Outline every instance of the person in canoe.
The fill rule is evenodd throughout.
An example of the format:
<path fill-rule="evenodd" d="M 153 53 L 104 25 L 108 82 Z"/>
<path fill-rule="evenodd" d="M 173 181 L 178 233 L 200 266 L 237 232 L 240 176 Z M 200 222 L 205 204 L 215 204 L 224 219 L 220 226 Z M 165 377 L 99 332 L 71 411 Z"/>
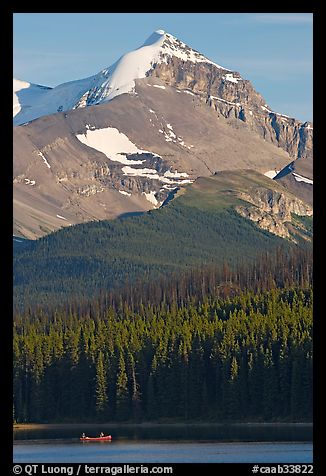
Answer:
<path fill-rule="evenodd" d="M 83 431 L 82 435 L 82 438 L 85 438 L 85 433 Z"/>
<path fill-rule="evenodd" d="M 102 437 L 104 437 L 104 433 L 102 431 L 99 436 Z"/>

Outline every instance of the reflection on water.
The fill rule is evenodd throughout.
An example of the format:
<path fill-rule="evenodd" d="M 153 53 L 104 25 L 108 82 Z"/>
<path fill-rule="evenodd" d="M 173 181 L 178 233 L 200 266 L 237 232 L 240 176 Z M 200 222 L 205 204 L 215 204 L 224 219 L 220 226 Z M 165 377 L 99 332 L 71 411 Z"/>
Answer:
<path fill-rule="evenodd" d="M 14 429 L 14 463 L 85 463 L 89 462 L 106 463 L 176 463 L 180 462 L 187 463 L 230 463 L 234 462 L 253 463 L 312 463 L 312 426 L 307 424 L 269 425 L 221 425 L 217 424 L 203 425 L 127 425 L 70 425 L 29 429 Z M 82 431 L 89 436 L 98 436 L 101 431 L 114 437 L 112 442 L 79 442 Z"/>
<path fill-rule="evenodd" d="M 106 434 L 111 434 L 115 440 L 151 440 L 155 439 L 166 440 L 192 440 L 201 441 L 205 440 L 242 442 L 245 441 L 271 441 L 286 442 L 293 441 L 297 442 L 312 441 L 312 425 L 306 424 L 267 424 L 263 425 L 255 424 L 205 424 L 167 425 L 163 424 L 157 425 L 125 425 L 110 424 L 106 425 L 66 425 L 63 427 L 46 427 L 34 429 L 14 429 L 14 440 L 77 438 L 84 432 L 88 436 L 98 436 L 102 431 Z"/>
<path fill-rule="evenodd" d="M 56 442 L 48 440 L 43 440 L 43 444 L 25 441 L 22 445 L 21 441 L 14 445 L 14 463 L 21 463 L 161 463 L 265 463 L 312 463 L 312 443 L 263 443 L 259 442 L 253 443 L 188 442 L 169 441 L 140 442 L 120 441 L 114 441 L 106 443 L 84 443 L 77 441 Z"/>

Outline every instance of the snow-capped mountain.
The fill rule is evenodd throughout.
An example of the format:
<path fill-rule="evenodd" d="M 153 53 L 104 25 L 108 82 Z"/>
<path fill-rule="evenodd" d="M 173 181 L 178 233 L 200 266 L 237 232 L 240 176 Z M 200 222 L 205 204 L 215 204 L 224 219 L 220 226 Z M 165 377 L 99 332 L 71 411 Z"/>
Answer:
<path fill-rule="evenodd" d="M 178 39 L 162 30 L 158 30 L 151 35 L 141 47 L 124 55 L 111 66 L 90 77 L 83 79 L 62 84 L 54 88 L 46 88 L 47 94 L 31 96 L 28 110 L 14 106 L 14 124 L 18 125 L 42 116 L 77 108 L 102 103 L 111 100 L 115 97 L 124 93 L 132 93 L 135 89 L 135 80 L 149 76 L 156 66 L 161 63 L 168 64 L 173 57 L 186 61 L 209 64 L 224 71 L 226 80 L 235 83 L 241 79 L 239 75 L 228 70 L 210 60 Z M 17 84 L 24 82 L 14 79 L 14 94 L 17 90 Z M 35 90 L 35 85 L 28 85 L 20 87 L 31 87 Z M 19 101 L 15 99 L 16 106 Z"/>
<path fill-rule="evenodd" d="M 312 125 L 273 111 L 248 80 L 242 78 L 240 74 L 217 64 L 168 33 L 158 30 L 151 35 L 141 47 L 122 56 L 116 63 L 91 77 L 62 84 L 52 89 L 14 80 L 14 145 L 14 226 L 16 235 L 34 238 L 64 226 L 94 219 L 105 219 L 159 207 L 176 188 L 192 182 L 199 176 L 208 176 L 222 170 L 253 169 L 273 179 L 284 168 L 294 162 L 293 170 L 280 178 L 290 191 L 312 203 Z"/>
<path fill-rule="evenodd" d="M 312 125 L 308 122 L 303 123 L 278 112 L 274 112 L 261 95 L 255 91 L 249 80 L 243 79 L 238 72 L 229 70 L 212 61 L 180 40 L 162 30 L 158 30 L 151 35 L 141 47 L 124 55 L 111 66 L 88 78 L 64 83 L 53 88 L 32 85 L 28 88 L 17 91 L 17 84 L 23 85 L 21 81 L 14 80 L 14 125 L 24 124 L 39 117 L 78 108 L 105 103 L 124 93 L 135 94 L 137 80 L 148 77 L 158 77 L 167 84 L 196 94 L 210 106 L 227 118 L 234 117 L 244 122 L 258 134 L 288 151 L 292 158 L 311 157 L 312 145 Z"/>

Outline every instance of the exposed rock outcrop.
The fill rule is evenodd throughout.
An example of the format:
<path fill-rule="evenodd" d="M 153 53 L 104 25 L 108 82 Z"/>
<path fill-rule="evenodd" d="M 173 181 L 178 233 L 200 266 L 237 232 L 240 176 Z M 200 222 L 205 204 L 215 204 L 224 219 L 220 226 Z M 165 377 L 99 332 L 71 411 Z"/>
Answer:
<path fill-rule="evenodd" d="M 242 216 L 256 222 L 259 227 L 279 236 L 285 238 L 289 238 L 295 241 L 291 235 L 289 230 L 291 230 L 292 214 L 303 216 L 312 216 L 313 212 L 312 208 L 304 202 L 293 196 L 273 190 L 268 190 L 264 188 L 255 188 L 247 192 L 239 192 L 239 198 L 253 205 L 240 205 L 236 207 L 237 212 Z"/>
<path fill-rule="evenodd" d="M 172 57 L 165 63 L 158 63 L 149 75 L 159 78 L 166 83 L 177 88 L 189 90 L 200 97 L 219 114 L 225 117 L 238 119 L 246 123 L 249 127 L 266 140 L 286 150 L 293 159 L 304 158 L 312 158 L 312 151 L 313 129 L 310 122 L 302 122 L 271 110 L 261 95 L 255 91 L 250 81 L 242 79 L 238 72 L 227 72 L 224 68 L 219 69 L 216 65 L 202 62 L 196 63 L 189 61 L 184 61 L 176 57 Z"/>

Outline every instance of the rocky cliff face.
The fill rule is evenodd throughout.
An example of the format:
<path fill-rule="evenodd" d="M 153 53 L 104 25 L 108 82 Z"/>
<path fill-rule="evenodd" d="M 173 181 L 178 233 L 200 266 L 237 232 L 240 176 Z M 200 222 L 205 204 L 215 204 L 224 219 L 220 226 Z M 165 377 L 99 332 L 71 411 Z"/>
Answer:
<path fill-rule="evenodd" d="M 297 198 L 286 193 L 259 187 L 253 188 L 249 191 L 239 193 L 239 198 L 253 205 L 240 205 L 236 207 L 237 212 L 242 216 L 255 222 L 259 227 L 284 238 L 289 238 L 295 241 L 290 233 L 292 220 L 292 213 L 301 216 L 312 216 L 313 212 L 311 207 Z"/>
<path fill-rule="evenodd" d="M 213 64 L 202 62 L 197 63 L 180 59 L 176 57 L 171 57 L 164 63 L 158 63 L 148 75 L 159 78 L 168 84 L 175 87 L 188 90 L 199 97 L 219 114 L 227 118 L 234 118 L 243 121 L 254 131 L 266 140 L 287 151 L 292 158 L 312 158 L 312 150 L 313 128 L 309 122 L 302 122 L 271 110 L 261 95 L 257 93 L 249 81 L 242 79 L 238 72 L 233 72 L 220 68 Z"/>

